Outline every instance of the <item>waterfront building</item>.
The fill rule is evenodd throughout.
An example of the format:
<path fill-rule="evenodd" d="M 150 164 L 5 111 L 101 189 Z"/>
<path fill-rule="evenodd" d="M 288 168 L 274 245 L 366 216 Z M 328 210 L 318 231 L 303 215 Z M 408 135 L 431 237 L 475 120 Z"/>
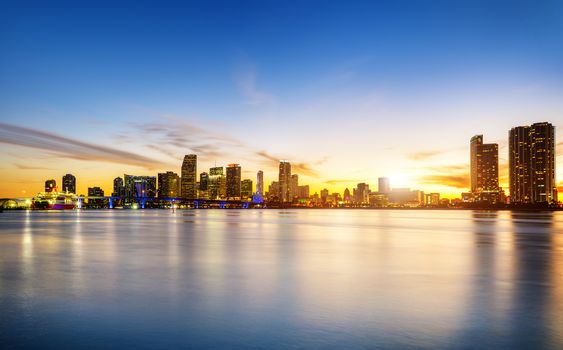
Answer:
<path fill-rule="evenodd" d="M 201 199 L 209 199 L 209 175 L 207 172 L 203 172 L 201 173 L 200 174 L 200 178 L 198 188 L 198 198 Z"/>
<path fill-rule="evenodd" d="M 223 170 L 223 167 L 212 167 L 209 172 L 208 189 L 208 195 L 209 199 L 218 199 L 222 198 L 224 183 L 226 182 Z"/>
<path fill-rule="evenodd" d="M 57 191 L 56 180 L 52 179 L 50 179 L 45 181 L 45 192 L 55 192 Z"/>
<path fill-rule="evenodd" d="M 181 197 L 185 199 L 196 199 L 197 195 L 197 189 L 196 185 L 197 179 L 197 155 L 193 154 L 188 154 L 190 155 L 185 155 L 182 165 L 181 170 Z"/>
<path fill-rule="evenodd" d="M 369 194 L 370 192 L 369 185 L 365 183 L 358 183 L 356 188 L 354 191 L 354 199 L 355 203 L 360 204 L 365 204 L 369 203 Z"/>
<path fill-rule="evenodd" d="M 476 135 L 471 138 L 470 143 L 470 162 L 471 184 L 471 190 L 474 194 L 476 200 L 493 204 L 498 202 L 499 191 L 498 176 L 498 144 L 493 143 L 487 144 L 483 144 L 483 135 Z"/>
<path fill-rule="evenodd" d="M 289 195 L 289 201 L 292 202 L 294 198 L 299 196 L 298 193 L 299 180 L 298 179 L 298 174 L 292 174 L 290 178 Z"/>
<path fill-rule="evenodd" d="M 241 168 L 239 164 L 229 164 L 226 169 L 226 195 L 227 199 L 234 200 L 239 200 L 241 197 Z"/>
<path fill-rule="evenodd" d="M 76 192 L 76 177 L 71 174 L 67 174 L 62 177 L 62 187 L 63 192 L 66 192 L 75 194 Z"/>
<path fill-rule="evenodd" d="M 279 198 L 280 202 L 291 202 L 290 192 L 291 172 L 291 165 L 289 161 L 284 160 L 280 160 L 279 167 Z"/>
<path fill-rule="evenodd" d="M 245 179 L 241 181 L 241 190 L 240 195 L 242 200 L 247 200 L 252 198 L 253 190 L 253 181 L 249 179 Z"/>
<path fill-rule="evenodd" d="M 116 177 L 113 182 L 113 191 L 112 196 L 117 197 L 124 197 L 125 193 L 124 188 L 124 183 L 123 178 L 120 177 Z"/>
<path fill-rule="evenodd" d="M 555 129 L 552 124 L 545 122 L 532 124 L 531 126 L 519 126 L 511 129 L 509 133 L 509 172 L 510 202 L 519 204 L 526 203 L 549 203 L 557 201 L 557 193 L 555 177 Z"/>
<path fill-rule="evenodd" d="M 385 177 L 379 177 L 378 180 L 378 192 L 382 194 L 386 194 L 390 192 L 391 192 L 390 182 L 389 178 Z"/>
<path fill-rule="evenodd" d="M 100 208 L 104 207 L 105 203 L 105 202 L 104 198 L 89 198 L 88 201 L 88 206 L 94 208 Z M 88 197 L 104 197 L 104 192 L 101 188 L 96 186 L 97 187 L 88 187 Z"/>
<path fill-rule="evenodd" d="M 263 171 L 261 170 L 260 169 L 257 173 L 256 192 L 258 196 L 263 197 L 264 195 L 264 186 Z"/>
<path fill-rule="evenodd" d="M 171 172 L 173 171 L 169 171 L 164 173 L 158 173 L 158 198 L 176 198 L 180 196 L 179 192 L 181 189 L 180 182 L 180 178 L 177 173 Z"/>
<path fill-rule="evenodd" d="M 157 189 L 156 176 L 140 176 L 130 175 L 124 174 L 124 195 L 126 203 L 132 203 L 137 202 L 141 199 L 148 198 L 156 198 Z"/>
<path fill-rule="evenodd" d="M 299 199 L 308 199 L 309 197 L 309 191 L 310 193 L 309 185 L 300 185 L 302 186 L 298 186 L 298 193 L 297 195 Z"/>

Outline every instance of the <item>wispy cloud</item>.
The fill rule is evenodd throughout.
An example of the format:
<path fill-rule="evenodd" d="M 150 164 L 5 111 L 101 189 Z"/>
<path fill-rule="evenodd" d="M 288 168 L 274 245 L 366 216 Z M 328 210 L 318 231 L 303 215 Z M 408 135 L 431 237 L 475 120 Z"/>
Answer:
<path fill-rule="evenodd" d="M 291 162 L 292 172 L 312 177 L 318 177 L 319 175 L 317 171 L 311 166 L 319 165 L 325 162 L 327 159 L 326 157 L 322 159 L 314 162 Z M 275 156 L 263 150 L 255 153 L 257 155 L 267 162 L 265 164 L 273 167 L 278 165 L 280 159 L 284 159 L 285 158 Z"/>
<path fill-rule="evenodd" d="M 360 183 L 361 181 L 362 180 L 354 179 L 331 179 L 323 182 L 329 185 L 337 185 L 343 183 Z"/>
<path fill-rule="evenodd" d="M 454 165 L 437 166 L 427 167 L 426 170 L 427 174 L 418 177 L 418 183 L 424 185 L 436 185 L 452 187 L 462 189 L 470 188 L 470 183 L 469 164 L 452 164 Z"/>
<path fill-rule="evenodd" d="M 109 147 L 81 141 L 56 134 L 25 127 L 22 127 L 4 123 L 0 123 L 0 143 L 22 146 L 35 149 L 53 154 L 60 157 L 78 160 L 91 161 L 98 161 L 125 164 L 151 169 L 162 166 L 162 162 L 148 157 L 130 152 L 119 150 Z"/>
<path fill-rule="evenodd" d="M 18 163 L 14 163 L 14 165 L 17 169 L 24 170 L 56 170 L 53 168 L 46 167 L 32 166 L 26 165 Z"/>
<path fill-rule="evenodd" d="M 235 82 L 240 92 L 245 98 L 245 103 L 251 105 L 257 105 L 270 104 L 275 102 L 275 95 L 258 88 L 258 74 L 257 69 L 254 65 L 246 64 L 239 67 L 235 75 Z"/>
<path fill-rule="evenodd" d="M 422 151 L 408 154 L 408 158 L 412 160 L 419 161 L 426 160 L 439 154 L 443 152 L 442 151 L 436 150 L 432 150 L 430 151 Z"/>

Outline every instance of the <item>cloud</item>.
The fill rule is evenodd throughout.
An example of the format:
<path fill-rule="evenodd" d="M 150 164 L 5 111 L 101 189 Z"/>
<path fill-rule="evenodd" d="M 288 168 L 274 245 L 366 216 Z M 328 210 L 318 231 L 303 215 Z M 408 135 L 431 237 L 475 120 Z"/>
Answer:
<path fill-rule="evenodd" d="M 91 143 L 81 141 L 51 133 L 30 128 L 17 126 L 4 123 L 0 123 L 0 143 L 22 146 L 35 149 L 53 154 L 57 156 L 77 160 L 94 161 L 98 161 L 130 165 L 142 167 L 148 169 L 153 169 L 165 165 L 160 161 L 137 154 Z"/>
<path fill-rule="evenodd" d="M 442 151 L 437 150 L 434 150 L 430 151 L 422 151 L 408 154 L 408 158 L 412 160 L 419 161 L 425 160 L 434 156 L 441 153 Z"/>
<path fill-rule="evenodd" d="M 311 165 L 320 165 L 328 159 L 326 157 L 318 161 L 309 163 L 303 162 L 291 162 L 292 173 L 296 173 L 312 177 L 317 177 L 319 176 L 318 172 L 311 167 Z M 273 166 L 277 166 L 279 162 L 282 158 L 274 156 L 263 150 L 254 153 L 265 160 L 269 165 Z"/>
<path fill-rule="evenodd" d="M 435 166 L 426 167 L 424 170 L 427 174 L 418 177 L 418 183 L 422 185 L 436 185 L 452 187 L 462 189 L 466 189 L 470 187 L 470 169 L 468 164 L 451 164 L 453 165 Z"/>
<path fill-rule="evenodd" d="M 267 92 L 260 90 L 257 86 L 257 78 L 258 74 L 256 68 L 252 65 L 247 64 L 238 71 L 235 76 L 235 82 L 241 93 L 245 98 L 245 103 L 251 105 L 255 105 L 270 104 L 275 102 L 275 96 Z"/>
<path fill-rule="evenodd" d="M 23 164 L 18 163 L 14 163 L 17 169 L 24 170 L 55 170 L 54 168 L 42 167 L 34 166 L 30 166 Z"/>
<path fill-rule="evenodd" d="M 360 183 L 361 181 L 362 180 L 352 179 L 331 179 L 323 182 L 329 185 L 334 185 L 342 183 Z"/>

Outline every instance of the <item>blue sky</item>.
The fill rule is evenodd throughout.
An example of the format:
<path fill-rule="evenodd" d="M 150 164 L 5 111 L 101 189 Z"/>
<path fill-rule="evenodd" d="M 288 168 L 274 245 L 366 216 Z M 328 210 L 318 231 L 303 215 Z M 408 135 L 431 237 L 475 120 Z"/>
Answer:
<path fill-rule="evenodd" d="M 468 140 L 475 133 L 485 133 L 485 141 L 505 143 L 507 132 L 513 126 L 547 120 L 563 128 L 563 1 L 430 1 L 172 2 L 133 2 L 79 4 L 56 2 L 46 4 L 27 2 L 0 5 L 0 120 L 8 124 L 42 130 L 65 137 L 139 153 L 164 164 L 157 167 L 140 167 L 136 164 L 117 164 L 98 155 L 92 160 L 49 149 L 8 144 L 0 158 L 2 168 L 28 182 L 41 183 L 46 175 L 57 177 L 68 171 L 82 175 L 84 185 L 109 184 L 112 178 L 124 172 L 149 173 L 162 170 L 178 170 L 182 155 L 212 144 L 214 152 L 201 152 L 201 171 L 215 162 L 222 164 L 239 161 L 250 174 L 264 167 L 267 179 L 275 178 L 275 157 L 282 157 L 303 164 L 304 179 L 321 187 L 333 186 L 336 191 L 362 180 L 374 183 L 377 176 L 391 176 L 396 185 L 455 192 L 464 188 L 459 182 L 445 187 L 423 182 L 438 167 L 444 175 L 463 176 L 443 169 L 447 166 L 468 163 Z M 166 131 L 150 132 L 155 124 L 190 133 L 187 142 L 174 145 L 166 144 Z M 37 170 L 18 167 L 24 161 L 40 165 Z M 91 169 L 102 169 L 103 179 L 91 175 Z M 419 160 L 417 153 L 433 154 Z M 161 147 L 154 149 L 156 139 Z"/>

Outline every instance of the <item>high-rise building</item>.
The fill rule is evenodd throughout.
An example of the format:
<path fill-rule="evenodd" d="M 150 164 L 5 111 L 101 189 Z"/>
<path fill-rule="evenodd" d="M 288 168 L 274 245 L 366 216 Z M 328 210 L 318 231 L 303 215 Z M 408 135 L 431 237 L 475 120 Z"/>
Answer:
<path fill-rule="evenodd" d="M 224 174 L 223 167 L 214 167 L 210 169 L 209 176 L 208 189 L 208 193 L 209 199 L 218 199 L 223 197 L 223 191 L 224 183 L 226 183 Z"/>
<path fill-rule="evenodd" d="M 323 204 L 327 202 L 328 197 L 329 193 L 328 189 L 325 188 L 320 191 L 320 199 Z"/>
<path fill-rule="evenodd" d="M 45 181 L 45 192 L 54 192 L 57 190 L 56 181 L 57 180 L 51 179 Z"/>
<path fill-rule="evenodd" d="M 263 196 L 264 194 L 264 188 L 263 171 L 259 170 L 257 173 L 256 192 L 259 196 Z"/>
<path fill-rule="evenodd" d="M 206 172 L 202 172 L 201 174 L 200 172 L 200 177 L 198 191 L 198 198 L 201 199 L 209 199 L 209 190 L 208 192 L 209 186 L 209 174 Z"/>
<path fill-rule="evenodd" d="M 90 197 L 88 200 L 88 206 L 94 208 L 100 208 L 104 206 L 105 199 L 101 198 L 90 198 L 93 197 L 104 197 L 104 192 L 101 188 L 96 186 L 97 187 L 88 187 L 88 197 Z"/>
<path fill-rule="evenodd" d="M 274 181 L 269 185 L 268 192 L 268 199 L 271 200 L 275 199 L 276 197 L 279 201 L 279 193 L 280 187 L 279 182 L 275 181 Z"/>
<path fill-rule="evenodd" d="M 354 192 L 354 199 L 357 204 L 365 204 L 369 203 L 369 194 L 370 192 L 369 185 L 365 183 L 358 183 L 356 188 Z"/>
<path fill-rule="evenodd" d="M 299 199 L 308 199 L 309 197 L 309 185 L 301 185 L 303 186 L 298 186 L 298 190 L 297 195 Z"/>
<path fill-rule="evenodd" d="M 471 138 L 470 143 L 471 190 L 475 194 L 475 198 L 479 201 L 485 201 L 491 203 L 497 203 L 499 194 L 498 171 L 498 144 L 483 144 L 483 135 L 476 135 Z"/>
<path fill-rule="evenodd" d="M 88 196 L 91 197 L 102 197 L 104 196 L 104 192 L 102 188 L 95 186 L 97 187 L 88 187 Z"/>
<path fill-rule="evenodd" d="M 247 200 L 252 198 L 253 190 L 253 181 L 249 179 L 245 179 L 241 181 L 241 199 L 246 200 Z"/>
<path fill-rule="evenodd" d="M 179 197 L 180 183 L 180 179 L 177 173 L 171 172 L 173 171 L 169 171 L 165 173 L 158 173 L 158 198 L 175 198 Z"/>
<path fill-rule="evenodd" d="M 226 193 L 227 199 L 232 199 L 237 200 L 241 198 L 241 168 L 239 164 L 229 164 L 226 169 Z"/>
<path fill-rule="evenodd" d="M 298 178 L 298 174 L 292 174 L 290 178 L 290 186 L 289 197 L 289 201 L 293 201 L 293 199 L 299 195 L 298 192 L 299 183 Z"/>
<path fill-rule="evenodd" d="M 197 189 L 196 185 L 197 179 L 197 155 L 193 154 L 188 154 L 190 155 L 185 155 L 182 165 L 181 170 L 181 197 L 187 199 L 196 199 L 197 195 Z"/>
<path fill-rule="evenodd" d="M 284 160 L 280 160 L 279 167 L 279 198 L 281 202 L 291 202 L 290 192 L 291 172 L 291 165 L 289 161 Z"/>
<path fill-rule="evenodd" d="M 557 193 L 555 177 L 555 129 L 552 124 L 545 122 L 532 124 L 531 126 L 521 126 L 511 129 L 509 133 L 509 167 L 510 199 L 511 203 L 541 203 L 557 201 Z"/>
<path fill-rule="evenodd" d="M 112 196 L 117 197 L 124 197 L 125 193 L 124 188 L 124 183 L 123 178 L 120 177 L 116 177 L 113 182 L 113 191 Z"/>
<path fill-rule="evenodd" d="M 344 191 L 344 193 L 343 198 L 344 202 L 348 203 L 352 200 L 351 196 L 350 191 L 347 187 Z"/>
<path fill-rule="evenodd" d="M 63 192 L 66 192 L 75 194 L 76 192 L 76 177 L 71 174 L 67 174 L 62 177 L 62 180 Z"/>
<path fill-rule="evenodd" d="M 146 198 L 156 198 L 157 188 L 156 177 L 152 176 L 140 176 L 130 175 L 124 174 L 124 195 L 126 203 L 131 203 L 138 202 L 139 199 Z"/>
<path fill-rule="evenodd" d="M 389 178 L 385 177 L 379 177 L 378 180 L 378 192 L 382 194 L 386 194 L 390 192 L 391 192 L 391 190 Z"/>

